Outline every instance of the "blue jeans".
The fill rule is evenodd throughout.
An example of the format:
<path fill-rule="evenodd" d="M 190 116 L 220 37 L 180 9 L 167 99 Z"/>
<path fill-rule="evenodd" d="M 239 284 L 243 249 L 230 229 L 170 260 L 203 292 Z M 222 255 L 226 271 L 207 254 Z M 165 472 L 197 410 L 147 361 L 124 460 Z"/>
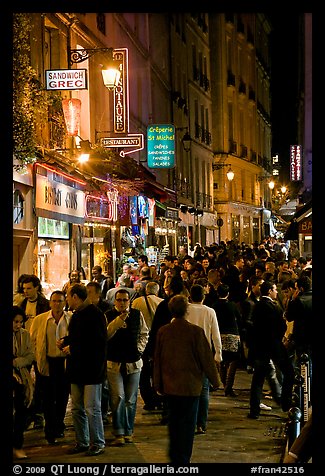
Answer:
<path fill-rule="evenodd" d="M 192 454 L 193 445 L 199 401 L 200 397 L 182 396 L 175 396 L 167 395 L 168 409 L 169 451 L 170 463 L 177 465 L 182 465 L 189 464 Z"/>
<path fill-rule="evenodd" d="M 110 406 L 112 413 L 112 425 L 115 436 L 129 436 L 133 434 L 139 384 L 141 371 L 127 374 L 126 371 L 115 372 L 108 369 L 107 374 L 109 389 Z"/>
<path fill-rule="evenodd" d="M 101 404 L 102 384 L 85 385 L 71 384 L 72 413 L 73 423 L 76 435 L 77 444 L 81 446 L 98 445 L 96 446 L 105 447 L 105 440 L 101 409 Z"/>
<path fill-rule="evenodd" d="M 202 389 L 199 400 L 199 404 L 196 425 L 204 430 L 206 430 L 208 414 L 209 402 L 209 389 L 210 385 L 209 381 L 207 377 L 205 377 L 204 376 Z"/>

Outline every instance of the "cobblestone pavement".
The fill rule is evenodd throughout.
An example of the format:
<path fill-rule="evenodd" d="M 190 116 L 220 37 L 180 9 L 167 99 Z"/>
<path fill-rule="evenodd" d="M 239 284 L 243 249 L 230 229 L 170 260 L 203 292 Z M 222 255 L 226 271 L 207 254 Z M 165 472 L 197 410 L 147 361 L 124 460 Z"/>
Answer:
<path fill-rule="evenodd" d="M 249 407 L 249 392 L 251 376 L 244 370 L 238 368 L 234 387 L 238 397 L 225 397 L 222 388 L 210 394 L 210 400 L 208 424 L 206 434 L 195 436 L 191 463 L 280 463 L 285 449 L 286 440 L 285 434 L 287 415 L 269 399 L 263 399 L 264 404 L 272 406 L 272 410 L 262 410 L 260 420 L 251 420 L 247 418 Z M 168 463 L 168 441 L 167 426 L 160 425 L 160 413 L 148 412 L 143 410 L 143 401 L 139 395 L 134 435 L 134 442 L 120 447 L 110 447 L 109 443 L 113 436 L 111 432 L 111 424 L 105 425 L 105 433 L 107 445 L 104 453 L 95 457 L 90 457 L 83 454 L 73 455 L 67 454 L 68 449 L 74 445 L 74 435 L 70 407 L 67 412 L 65 437 L 58 440 L 58 445 L 49 446 L 45 440 L 43 430 L 29 429 L 25 434 L 25 441 L 24 448 L 28 457 L 24 463 L 102 463 Z"/>

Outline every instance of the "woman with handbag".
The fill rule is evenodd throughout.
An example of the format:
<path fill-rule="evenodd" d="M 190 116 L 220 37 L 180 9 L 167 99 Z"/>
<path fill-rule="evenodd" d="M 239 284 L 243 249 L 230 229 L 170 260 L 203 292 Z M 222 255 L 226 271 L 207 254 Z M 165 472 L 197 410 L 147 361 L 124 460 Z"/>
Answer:
<path fill-rule="evenodd" d="M 24 433 L 26 426 L 28 410 L 32 402 L 33 398 L 34 386 L 30 372 L 31 365 L 35 358 L 29 332 L 23 328 L 26 317 L 24 310 L 17 306 L 13 306 L 13 397 L 13 457 L 19 459 L 24 459 L 28 457 L 23 450 L 24 437 Z"/>

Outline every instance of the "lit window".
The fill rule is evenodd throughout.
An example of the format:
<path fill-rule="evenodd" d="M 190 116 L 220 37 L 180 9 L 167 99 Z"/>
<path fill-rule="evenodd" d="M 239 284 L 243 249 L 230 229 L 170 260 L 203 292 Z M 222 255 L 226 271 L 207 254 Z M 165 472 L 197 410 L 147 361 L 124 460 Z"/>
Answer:
<path fill-rule="evenodd" d="M 13 196 L 13 218 L 14 224 L 19 224 L 23 218 L 24 216 L 24 199 L 22 194 L 19 190 L 15 190 Z"/>

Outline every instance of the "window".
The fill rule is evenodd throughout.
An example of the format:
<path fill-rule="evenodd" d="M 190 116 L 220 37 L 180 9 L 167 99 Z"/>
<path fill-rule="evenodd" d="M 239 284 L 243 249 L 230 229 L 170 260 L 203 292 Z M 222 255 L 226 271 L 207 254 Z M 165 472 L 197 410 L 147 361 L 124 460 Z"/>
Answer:
<path fill-rule="evenodd" d="M 22 194 L 19 190 L 15 190 L 13 196 L 13 218 L 14 224 L 19 224 L 23 218 L 24 216 L 24 199 Z"/>

